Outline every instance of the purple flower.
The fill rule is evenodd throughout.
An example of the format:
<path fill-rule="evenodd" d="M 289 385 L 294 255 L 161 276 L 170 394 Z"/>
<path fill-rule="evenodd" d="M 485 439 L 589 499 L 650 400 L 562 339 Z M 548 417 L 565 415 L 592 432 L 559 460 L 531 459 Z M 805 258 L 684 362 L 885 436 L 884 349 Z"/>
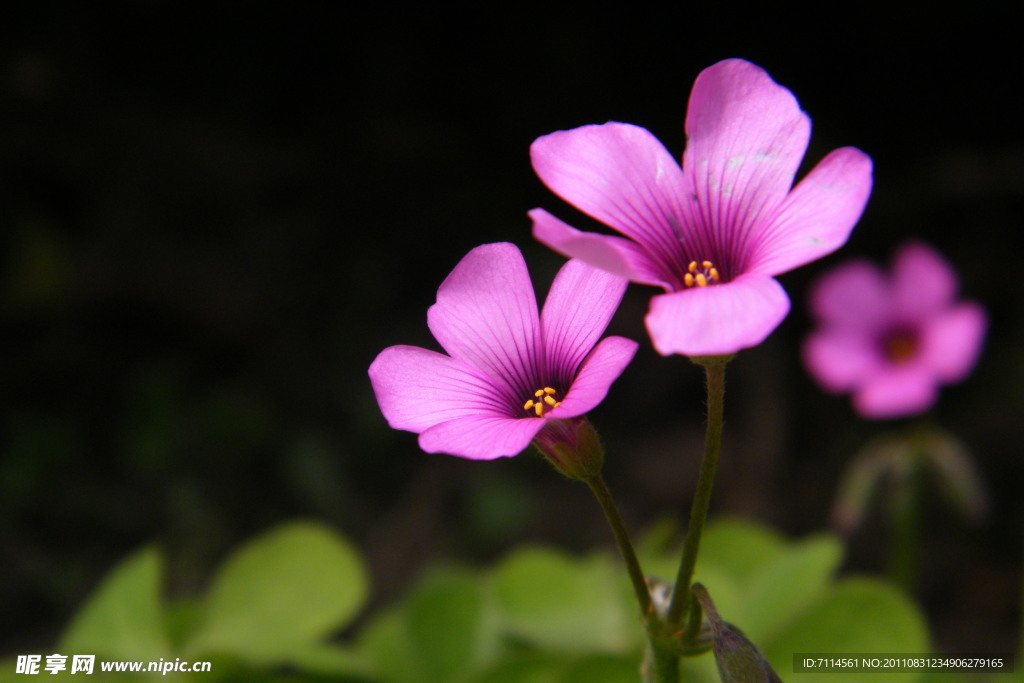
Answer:
<path fill-rule="evenodd" d="M 917 242 L 904 245 L 894 256 L 890 274 L 864 259 L 851 261 L 834 268 L 819 279 L 811 289 L 810 308 L 820 327 L 806 339 L 803 358 L 809 371 L 826 390 L 836 393 L 852 393 L 854 408 L 867 418 L 893 418 L 921 413 L 935 403 L 940 385 L 960 381 L 969 374 L 979 355 L 987 325 L 984 311 L 977 303 L 956 301 L 957 277 L 950 265 L 930 247 Z"/>
<path fill-rule="evenodd" d="M 560 420 L 579 417 L 598 405 L 636 352 L 637 342 L 619 337 L 600 338 L 624 293 L 626 281 L 577 261 L 569 261 L 557 274 L 540 316 L 526 264 L 515 245 L 502 243 L 479 246 L 466 255 L 439 287 L 436 304 L 428 310 L 428 327 L 448 355 L 412 346 L 392 346 L 379 353 L 368 372 L 380 407 L 391 427 L 418 433 L 420 446 L 427 452 L 442 452 L 473 459 L 489 459 L 519 454 L 549 423 L 562 427 Z"/>
<path fill-rule="evenodd" d="M 850 146 L 832 151 L 793 188 L 794 176 L 808 145 L 810 123 L 790 91 L 776 84 L 763 69 L 741 59 L 728 59 L 707 68 L 698 77 L 691 92 L 685 126 L 687 143 L 681 167 L 647 129 L 619 122 L 586 126 L 541 137 L 530 147 L 534 169 L 545 184 L 565 200 L 629 238 L 580 232 L 539 208 L 530 212 L 535 237 L 557 251 L 642 284 L 661 286 L 667 293 L 653 297 L 646 321 L 654 346 L 661 354 L 724 355 L 758 344 L 782 321 L 789 309 L 789 299 L 774 276 L 826 255 L 842 245 L 862 212 L 872 185 L 870 158 Z"/>

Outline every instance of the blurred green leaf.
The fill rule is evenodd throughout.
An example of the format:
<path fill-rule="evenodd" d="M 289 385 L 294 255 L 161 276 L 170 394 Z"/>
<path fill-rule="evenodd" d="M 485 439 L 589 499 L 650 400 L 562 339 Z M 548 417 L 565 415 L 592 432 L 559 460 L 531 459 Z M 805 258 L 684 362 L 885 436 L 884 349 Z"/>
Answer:
<path fill-rule="evenodd" d="M 656 521 L 640 534 L 635 544 L 637 556 L 646 575 L 668 583 L 673 580 L 677 571 L 679 562 L 678 556 L 681 548 L 683 537 L 683 532 L 678 521 L 671 517 L 665 517 Z"/>
<path fill-rule="evenodd" d="M 357 639 L 356 649 L 368 663 L 378 680 L 391 681 L 416 681 L 423 680 L 414 654 L 405 613 L 401 606 L 388 609 L 377 613 L 361 631 Z"/>
<path fill-rule="evenodd" d="M 733 518 L 726 518 L 709 521 L 703 536 L 698 563 L 698 571 L 702 563 L 712 565 L 721 571 L 734 577 L 738 583 L 743 584 L 752 579 L 760 569 L 773 562 L 785 552 L 787 545 L 787 540 L 768 527 L 750 521 Z"/>
<path fill-rule="evenodd" d="M 564 666 L 564 660 L 557 655 L 552 653 L 535 651 L 527 651 L 506 657 L 480 674 L 471 679 L 472 683 L 558 683 Z"/>
<path fill-rule="evenodd" d="M 419 584 L 411 598 L 407 609 L 408 627 L 411 646 L 425 680 L 446 681 L 461 680 L 493 658 L 498 649 L 498 633 L 493 611 L 488 610 L 478 576 L 468 573 L 445 572 L 435 574 Z"/>
<path fill-rule="evenodd" d="M 203 621 L 186 648 L 188 655 L 217 653 L 230 654 L 249 662 L 266 663 L 285 661 L 292 652 L 303 651 L 347 623 L 364 603 L 368 589 L 367 575 L 361 559 L 349 543 L 325 526 L 310 522 L 293 522 L 276 528 L 251 541 L 229 557 L 217 574 L 203 601 Z"/>
<path fill-rule="evenodd" d="M 365 659 L 358 653 L 349 648 L 328 644 L 315 644 L 307 649 L 294 651 L 288 658 L 288 663 L 309 675 L 319 675 L 328 677 L 332 680 L 372 680 L 369 666 Z"/>
<path fill-rule="evenodd" d="M 527 548 L 513 553 L 497 566 L 492 575 L 492 584 L 507 630 L 533 644 L 566 652 L 621 651 L 630 647 L 640 635 L 639 621 L 620 599 L 622 582 L 627 581 L 623 569 L 613 565 L 606 555 L 596 555 L 586 560 L 574 559 L 553 549 Z"/>
<path fill-rule="evenodd" d="M 570 664 L 562 675 L 557 680 L 561 683 L 633 683 L 640 680 L 640 658 L 635 656 L 626 657 L 622 656 L 600 655 L 594 655 L 576 661 Z"/>
<path fill-rule="evenodd" d="M 158 550 L 149 546 L 123 560 L 105 579 L 75 616 L 58 645 L 58 652 L 102 655 L 110 659 L 155 660 L 168 656 L 169 648 L 160 596 L 160 585 L 163 562 Z"/>
<path fill-rule="evenodd" d="M 597 654 L 580 657 L 568 657 L 551 653 L 528 652 L 506 658 L 479 676 L 472 679 L 472 683 L 635 683 L 640 680 L 640 658 L 638 654 L 612 655 Z"/>
<path fill-rule="evenodd" d="M 741 626 L 747 636 L 757 643 L 765 641 L 774 633 L 778 633 L 797 614 L 821 595 L 827 588 L 842 559 L 843 554 L 842 547 L 837 538 L 829 535 L 817 535 L 793 544 L 771 563 L 764 566 L 751 579 L 747 592 L 746 608 L 743 612 Z"/>
<path fill-rule="evenodd" d="M 793 653 L 920 653 L 929 651 L 929 639 L 924 621 L 915 605 L 898 589 L 891 585 L 875 579 L 859 577 L 840 580 L 769 642 L 757 643 L 784 680 L 793 675 Z M 919 681 L 919 675 L 911 673 L 891 674 L 871 674 L 872 683 Z M 833 674 L 815 673 L 815 681 L 850 681 L 849 674 L 837 673 Z"/>

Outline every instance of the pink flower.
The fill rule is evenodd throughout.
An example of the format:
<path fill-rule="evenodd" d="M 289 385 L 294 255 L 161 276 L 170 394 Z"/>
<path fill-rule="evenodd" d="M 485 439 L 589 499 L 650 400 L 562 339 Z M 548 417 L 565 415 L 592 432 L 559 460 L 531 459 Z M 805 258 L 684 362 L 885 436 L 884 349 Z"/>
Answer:
<path fill-rule="evenodd" d="M 970 373 L 980 352 L 987 325 L 984 311 L 977 303 L 956 301 L 957 276 L 948 263 L 930 247 L 918 242 L 904 245 L 895 255 L 889 275 L 872 263 L 857 259 L 834 268 L 816 282 L 810 295 L 810 308 L 820 327 L 807 338 L 804 348 L 804 361 L 809 371 L 826 390 L 835 393 L 852 393 L 854 408 L 865 418 L 893 418 L 921 413 L 935 403 L 940 385 L 960 381 Z"/>
<path fill-rule="evenodd" d="M 808 145 L 810 123 L 790 91 L 776 84 L 763 69 L 741 59 L 727 59 L 706 69 L 698 76 L 691 93 L 685 126 L 688 140 L 681 167 L 647 129 L 619 122 L 586 126 L 541 137 L 530 147 L 534 169 L 545 184 L 565 200 L 629 238 L 580 232 L 539 208 L 530 212 L 535 237 L 557 251 L 642 284 L 661 286 L 667 293 L 652 298 L 646 321 L 654 346 L 661 354 L 724 355 L 759 344 L 788 314 L 790 300 L 774 276 L 826 255 L 842 245 L 862 212 L 872 186 L 870 158 L 849 146 L 831 152 L 793 188 L 794 176 Z"/>
<path fill-rule="evenodd" d="M 488 459 L 519 454 L 547 424 L 583 415 L 598 405 L 636 352 L 636 342 L 620 337 L 600 338 L 623 296 L 627 281 L 576 261 L 569 261 L 557 274 L 540 316 L 526 264 L 515 245 L 502 243 L 479 246 L 466 255 L 439 287 L 436 304 L 428 310 L 428 327 L 448 355 L 412 346 L 392 346 L 379 353 L 368 371 L 381 410 L 391 427 L 418 433 L 420 446 L 427 452 L 442 452 L 473 459 Z"/>

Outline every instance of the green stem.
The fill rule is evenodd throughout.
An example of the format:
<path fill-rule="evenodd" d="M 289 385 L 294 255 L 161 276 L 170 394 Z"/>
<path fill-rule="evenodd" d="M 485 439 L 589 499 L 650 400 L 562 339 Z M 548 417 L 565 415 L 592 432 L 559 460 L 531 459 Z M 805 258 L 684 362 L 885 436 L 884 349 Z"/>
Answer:
<path fill-rule="evenodd" d="M 651 646 L 647 652 L 643 668 L 643 679 L 645 683 L 679 683 L 679 656 L 672 651 Z"/>
<path fill-rule="evenodd" d="M 707 398 L 707 416 L 704 457 L 701 465 L 697 487 L 692 505 L 682 557 L 667 615 L 667 622 L 671 625 L 681 624 L 684 616 L 700 609 L 691 595 L 691 587 L 702 534 L 707 517 L 720 450 L 723 427 L 725 366 L 732 356 L 716 356 L 691 359 L 705 369 Z M 698 635 L 699 627 L 684 635 L 688 643 L 694 643 Z"/>
<path fill-rule="evenodd" d="M 621 555 L 625 563 L 642 614 L 645 622 L 652 618 L 653 608 L 649 589 L 623 520 L 602 476 L 598 475 L 586 481 L 601 507 L 611 528 Z"/>
<path fill-rule="evenodd" d="M 916 462 L 912 462 L 900 475 L 893 488 L 891 511 L 893 523 L 893 534 L 890 540 L 889 571 L 890 578 L 909 592 L 915 589 L 919 544 L 919 504 L 920 470 Z"/>

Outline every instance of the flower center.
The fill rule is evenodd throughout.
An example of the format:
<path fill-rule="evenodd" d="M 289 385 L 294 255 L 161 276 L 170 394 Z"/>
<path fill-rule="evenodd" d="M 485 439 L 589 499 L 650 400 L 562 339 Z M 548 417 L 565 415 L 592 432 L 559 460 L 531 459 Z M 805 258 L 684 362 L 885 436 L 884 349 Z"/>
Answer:
<path fill-rule="evenodd" d="M 718 282 L 720 278 L 719 273 L 711 261 L 705 260 L 701 262 L 691 261 L 688 266 L 687 271 L 684 275 L 684 282 L 687 287 L 703 287 Z"/>
<path fill-rule="evenodd" d="M 561 402 L 556 398 L 557 394 L 556 390 L 550 387 L 545 387 L 534 392 L 534 397 L 526 401 L 523 405 L 524 411 L 535 413 L 536 417 L 541 417 L 548 411 L 560 405 Z"/>
<path fill-rule="evenodd" d="M 891 332 L 884 337 L 882 342 L 883 352 L 887 360 L 894 363 L 902 363 L 908 361 L 916 355 L 918 348 L 918 336 L 913 330 L 903 329 L 898 329 Z"/>

